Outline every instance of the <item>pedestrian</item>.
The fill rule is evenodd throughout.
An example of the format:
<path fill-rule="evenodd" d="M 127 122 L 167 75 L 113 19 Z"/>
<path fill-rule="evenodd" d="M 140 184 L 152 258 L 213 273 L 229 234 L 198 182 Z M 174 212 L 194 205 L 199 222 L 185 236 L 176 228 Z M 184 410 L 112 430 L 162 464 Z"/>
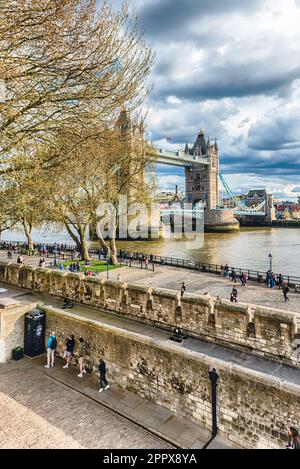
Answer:
<path fill-rule="evenodd" d="M 87 344 L 85 340 L 81 337 L 79 339 L 80 344 L 79 355 L 79 364 L 80 372 L 77 376 L 81 378 L 83 377 L 83 373 L 86 373 L 86 366 L 87 348 Z"/>
<path fill-rule="evenodd" d="M 283 275 L 280 273 L 278 276 L 278 285 L 279 289 L 282 289 L 283 285 Z"/>
<path fill-rule="evenodd" d="M 64 368 L 68 368 L 71 360 L 75 344 L 75 342 L 74 335 L 72 335 L 67 337 L 66 345 L 66 349 L 64 355 L 65 360 L 66 358 L 66 364 L 62 367 Z"/>
<path fill-rule="evenodd" d="M 245 276 L 245 275 L 246 274 L 242 273 L 241 272 L 240 279 L 242 286 L 245 286 L 246 285 Z"/>
<path fill-rule="evenodd" d="M 181 287 L 181 299 L 186 291 L 186 289 L 185 282 L 182 282 Z"/>
<path fill-rule="evenodd" d="M 269 270 L 266 275 L 268 287 L 271 288 L 272 288 L 272 274 L 271 270 Z"/>
<path fill-rule="evenodd" d="M 148 269 L 149 259 L 146 257 L 144 261 L 145 269 Z"/>
<path fill-rule="evenodd" d="M 289 291 L 289 287 L 286 283 L 285 281 L 283 284 L 282 291 L 283 289 L 283 291 L 285 302 L 288 301 L 289 301 L 288 295 L 287 297 Z"/>
<path fill-rule="evenodd" d="M 120 273 L 118 273 L 117 278 L 118 281 L 121 281 L 121 278 Z"/>
<path fill-rule="evenodd" d="M 235 268 L 232 268 L 231 276 L 232 278 L 232 280 L 235 284 L 236 282 L 236 277 L 237 279 L 236 274 L 236 273 L 234 269 Z"/>
<path fill-rule="evenodd" d="M 300 446 L 298 438 L 299 434 L 298 430 L 297 429 L 293 427 L 289 427 L 288 434 L 288 443 L 286 446 L 287 449 L 300 449 Z"/>
<path fill-rule="evenodd" d="M 224 277 L 227 278 L 229 274 L 229 267 L 227 263 L 224 268 Z"/>
<path fill-rule="evenodd" d="M 46 368 L 54 367 L 54 354 L 57 347 L 57 341 L 56 336 L 54 331 L 51 333 L 49 333 L 49 338 L 47 344 L 47 364 L 45 365 L 45 369 Z"/>
<path fill-rule="evenodd" d="M 274 272 L 271 272 L 271 279 L 270 284 L 271 282 L 271 288 L 273 289 L 275 286 L 276 282 L 276 278 Z"/>
<path fill-rule="evenodd" d="M 232 302 L 236 302 L 237 304 L 237 297 L 238 293 L 236 287 L 233 287 L 231 294 L 230 301 Z"/>
<path fill-rule="evenodd" d="M 102 392 L 104 388 L 106 390 L 110 388 L 110 386 L 107 381 L 106 378 L 106 365 L 103 359 L 100 359 L 99 362 L 99 368 L 98 366 L 99 372 L 99 381 L 100 387 L 99 392 Z M 103 383 L 104 385 L 106 387 L 103 387 Z"/>

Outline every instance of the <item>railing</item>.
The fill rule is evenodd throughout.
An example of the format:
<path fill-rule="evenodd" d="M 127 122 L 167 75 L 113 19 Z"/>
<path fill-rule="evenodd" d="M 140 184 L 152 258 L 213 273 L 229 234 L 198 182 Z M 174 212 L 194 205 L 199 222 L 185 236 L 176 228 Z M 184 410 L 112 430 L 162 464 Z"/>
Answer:
<path fill-rule="evenodd" d="M 222 270 L 221 265 L 215 264 L 211 264 L 190 260 L 144 253 L 130 252 L 123 250 L 119 250 L 117 254 L 121 260 L 129 260 L 131 259 L 140 263 L 147 257 L 151 263 L 194 270 L 219 275 L 224 272 L 224 265 Z M 247 274 L 249 280 L 261 283 L 267 282 L 266 277 L 266 272 L 245 268 L 229 266 L 229 277 L 233 270 L 236 274 L 237 278 L 243 273 Z M 76 251 L 76 245 L 71 245 L 63 244 L 56 250 L 61 252 L 61 257 L 57 252 L 56 257 L 67 260 L 72 258 Z M 26 243 L 3 241 L 0 244 L 0 249 L 8 249 L 14 245 L 18 245 L 18 253 L 26 249 Z M 291 286 L 300 285 L 300 277 L 284 274 L 282 280 Z M 34 243 L 34 246 L 46 246 L 49 250 L 46 254 L 38 253 L 43 257 L 54 257 L 53 249 L 53 244 Z M 89 249 L 90 254 L 99 255 L 99 250 L 97 249 Z M 275 274 L 277 283 L 278 281 L 279 274 Z"/>
<path fill-rule="evenodd" d="M 223 266 L 216 264 L 210 264 L 186 259 L 182 259 L 151 254 L 147 254 L 143 253 L 142 256 L 147 257 L 151 263 L 188 269 L 219 275 L 223 274 L 225 265 Z M 255 281 L 261 283 L 266 283 L 266 272 L 251 269 L 229 266 L 228 276 L 230 277 L 233 270 L 235 273 L 237 278 L 244 273 L 248 275 L 248 280 Z M 300 277 L 288 275 L 283 275 L 283 281 L 291 286 L 300 284 Z M 130 259 L 131 253 L 125 251 L 121 251 L 122 257 Z M 132 253 L 135 260 L 136 260 L 139 253 Z M 279 274 L 275 274 L 276 281 L 278 282 Z M 118 256 L 120 256 L 120 251 L 118 251 Z"/>

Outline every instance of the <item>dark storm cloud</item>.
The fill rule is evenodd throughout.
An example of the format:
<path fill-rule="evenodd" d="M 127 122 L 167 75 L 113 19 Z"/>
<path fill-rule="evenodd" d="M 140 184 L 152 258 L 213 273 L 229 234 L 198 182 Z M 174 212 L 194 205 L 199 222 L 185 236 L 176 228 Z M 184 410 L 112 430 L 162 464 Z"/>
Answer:
<path fill-rule="evenodd" d="M 251 127 L 249 131 L 248 146 L 253 149 L 262 151 L 295 150 L 300 154 L 300 114 L 291 113 L 290 115 L 278 116 L 261 121 Z"/>
<path fill-rule="evenodd" d="M 276 176 L 291 175 L 299 174 L 300 152 L 298 159 L 296 155 L 288 152 L 276 153 L 266 159 L 260 152 L 254 153 L 246 149 L 243 153 L 233 156 L 229 154 L 225 154 L 221 155 L 221 170 L 224 174 L 228 173 L 229 174 L 253 173 L 261 175 L 272 175 Z"/>
<path fill-rule="evenodd" d="M 299 187 L 298 177 L 300 165 L 300 110 L 296 105 L 300 98 L 300 87 L 296 80 L 300 78 L 299 54 L 300 44 L 296 25 L 288 24 L 288 15 L 292 2 L 285 0 L 275 2 L 264 0 L 130 0 L 130 4 L 137 8 L 140 25 L 145 31 L 145 35 L 156 51 L 156 63 L 151 76 L 154 86 L 149 102 L 152 112 L 148 122 L 153 141 L 161 145 L 164 138 L 172 137 L 172 143 L 181 146 L 187 141 L 192 145 L 199 129 L 203 128 L 208 136 L 217 137 L 219 142 L 222 172 L 226 174 L 253 174 L 263 178 L 285 178 Z M 160 167 L 159 171 L 164 177 L 174 174 L 175 168 Z M 300 8 L 300 0 L 295 0 L 295 4 Z M 298 95 L 293 96 L 296 87 Z M 293 11 L 295 22 L 297 13 Z M 119 4 L 121 0 L 113 0 Z"/>
<path fill-rule="evenodd" d="M 166 81 L 165 85 L 156 87 L 154 83 L 152 99 L 159 100 L 171 95 L 177 96 L 178 98 L 193 101 L 198 101 L 208 99 L 219 99 L 231 97 L 240 97 L 264 94 L 273 94 L 285 89 L 288 86 L 296 79 L 300 77 L 300 68 L 289 72 L 285 71 L 273 74 L 271 69 L 266 66 L 264 70 L 260 64 L 253 63 L 249 65 L 236 65 L 229 64 L 219 68 L 215 67 L 206 70 L 203 77 L 200 72 L 198 81 L 193 76 L 193 83 L 188 82 L 182 83 L 178 82 Z M 259 73 L 257 71 L 259 64 Z"/>
<path fill-rule="evenodd" d="M 155 0 L 140 10 L 140 17 L 141 23 L 144 28 L 147 35 L 154 39 L 158 39 L 162 37 L 170 37 L 179 39 L 178 35 L 184 32 L 191 22 L 197 19 L 201 20 L 208 16 L 218 16 L 231 13 L 232 12 L 236 13 L 254 9 L 263 6 L 264 0 L 162 0 Z"/>

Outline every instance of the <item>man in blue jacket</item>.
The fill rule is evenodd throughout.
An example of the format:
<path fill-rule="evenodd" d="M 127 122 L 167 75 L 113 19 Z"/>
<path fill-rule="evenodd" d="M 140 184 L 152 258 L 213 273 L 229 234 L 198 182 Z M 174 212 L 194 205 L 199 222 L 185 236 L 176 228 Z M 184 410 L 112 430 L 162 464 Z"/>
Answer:
<path fill-rule="evenodd" d="M 55 350 L 57 347 L 57 340 L 55 334 L 55 332 L 51 332 L 53 333 L 49 333 L 49 338 L 47 344 L 47 365 L 45 365 L 45 368 L 49 368 L 54 366 L 54 356 Z"/>

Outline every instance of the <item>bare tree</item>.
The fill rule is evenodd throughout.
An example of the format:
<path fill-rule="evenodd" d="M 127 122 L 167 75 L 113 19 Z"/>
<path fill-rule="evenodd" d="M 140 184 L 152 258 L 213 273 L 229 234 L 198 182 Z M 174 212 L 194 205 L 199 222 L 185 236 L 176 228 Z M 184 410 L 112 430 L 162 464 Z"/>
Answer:
<path fill-rule="evenodd" d="M 144 169 L 152 161 L 150 152 L 146 150 L 146 144 L 144 140 L 142 124 L 131 125 L 125 132 L 119 121 L 114 127 L 101 129 L 103 137 L 100 141 L 95 138 L 84 139 L 80 138 L 75 146 L 74 139 L 66 139 L 60 144 L 64 151 L 70 154 L 70 158 L 64 161 L 56 172 L 55 177 L 51 177 L 51 171 L 44 172 L 45 183 L 43 187 L 48 187 L 48 194 L 45 198 L 52 201 L 50 207 L 52 221 L 62 224 L 76 244 L 83 260 L 89 260 L 87 239 L 91 226 L 95 226 L 100 219 L 99 206 L 104 203 L 110 203 L 115 209 L 116 216 L 112 219 L 112 225 L 109 239 L 105 239 L 104 233 L 98 233 L 100 243 L 110 257 L 113 263 L 117 263 L 116 252 L 116 236 L 119 220 L 119 195 L 127 195 L 130 201 L 145 201 L 148 187 L 144 179 Z"/>
<path fill-rule="evenodd" d="M 98 139 L 102 139 L 102 127 L 98 123 L 108 123 L 116 120 L 119 109 L 124 106 L 131 111 L 138 108 L 148 94 L 146 80 L 153 62 L 153 53 L 145 42 L 134 15 L 130 15 L 128 8 L 125 4 L 120 11 L 114 12 L 107 1 L 102 2 L 97 9 L 97 0 L 1 0 L 0 17 L 0 77 L 5 93 L 0 100 L 0 173 L 6 173 L 22 169 L 24 154 L 29 162 L 34 165 L 37 150 L 41 144 L 47 147 L 47 151 L 40 152 L 40 168 L 59 165 L 62 159 L 70 154 L 61 153 L 55 142 L 62 134 L 66 135 L 70 129 L 79 136 L 84 134 L 85 139 L 96 130 Z"/>
<path fill-rule="evenodd" d="M 16 225 L 21 227 L 26 237 L 29 252 L 33 251 L 33 247 L 32 230 L 41 226 L 48 218 L 49 200 L 46 199 L 45 185 L 39 173 L 38 166 L 34 169 L 24 168 L 22 172 L 10 173 L 9 177 L 5 176 L 2 180 L 2 185 L 1 185 L 3 210 L 5 211 L 5 215 L 8 219 L 10 224 L 9 229 Z"/>

